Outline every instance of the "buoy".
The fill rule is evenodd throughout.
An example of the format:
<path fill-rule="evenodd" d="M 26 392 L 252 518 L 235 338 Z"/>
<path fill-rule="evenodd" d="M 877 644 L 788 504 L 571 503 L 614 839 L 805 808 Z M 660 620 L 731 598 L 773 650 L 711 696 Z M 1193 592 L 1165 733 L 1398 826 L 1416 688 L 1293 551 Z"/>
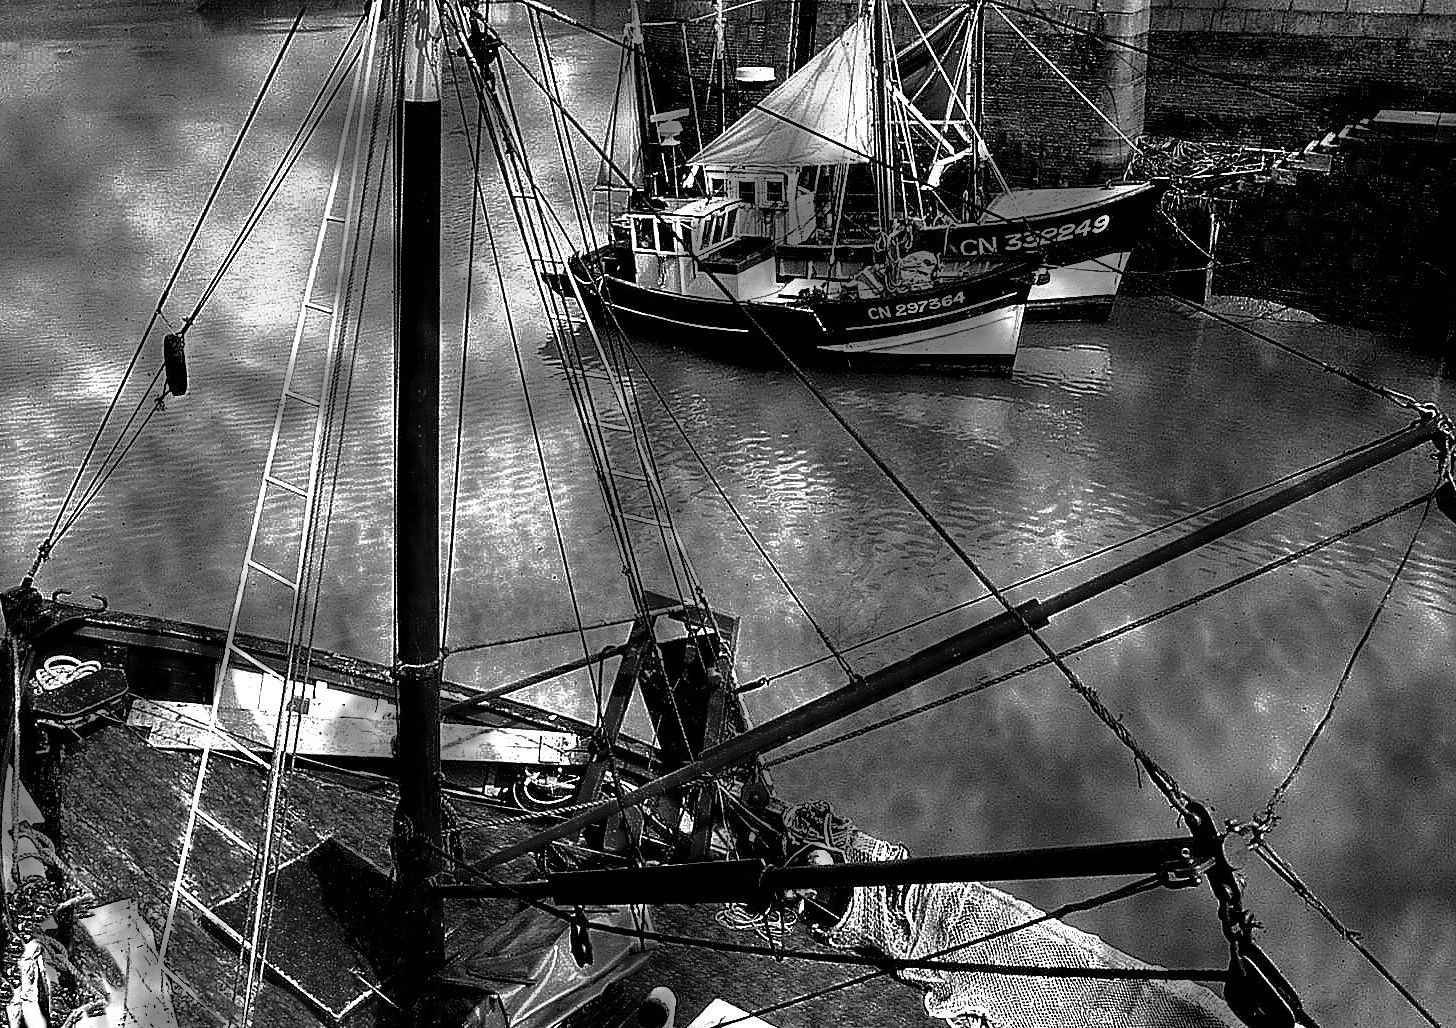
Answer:
<path fill-rule="evenodd" d="M 164 368 L 167 388 L 175 397 L 186 394 L 188 387 L 184 337 L 179 333 L 164 336 Z"/>
<path fill-rule="evenodd" d="M 639 1006 L 636 1022 L 643 1028 L 673 1028 L 675 1022 L 676 1000 L 674 992 L 669 988 L 659 986 L 650 991 Z"/>

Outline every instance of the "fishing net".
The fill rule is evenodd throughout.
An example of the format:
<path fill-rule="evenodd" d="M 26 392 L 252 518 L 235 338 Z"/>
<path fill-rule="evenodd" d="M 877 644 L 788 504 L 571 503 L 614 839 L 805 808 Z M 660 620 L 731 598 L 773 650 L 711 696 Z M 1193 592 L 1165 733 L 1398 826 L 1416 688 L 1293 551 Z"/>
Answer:
<path fill-rule="evenodd" d="M 1031 966 L 1127 969 L 1152 967 L 1113 948 L 1095 936 L 1053 919 L 983 943 L 967 943 L 1043 916 L 1040 910 L 1002 891 L 975 882 L 853 889 L 843 916 L 822 934 L 829 944 L 844 949 L 870 949 L 897 959 L 937 958 Z M 1091 979 L 905 968 L 897 976 L 924 989 L 926 1011 L 958 1028 L 1131 1028 L 1225 1028 L 1239 1023 L 1219 998 L 1192 982 Z M 909 856 L 904 847 L 871 837 L 817 803 L 791 810 L 785 820 L 791 836 L 802 846 L 823 846 L 852 862 L 899 860 Z"/>

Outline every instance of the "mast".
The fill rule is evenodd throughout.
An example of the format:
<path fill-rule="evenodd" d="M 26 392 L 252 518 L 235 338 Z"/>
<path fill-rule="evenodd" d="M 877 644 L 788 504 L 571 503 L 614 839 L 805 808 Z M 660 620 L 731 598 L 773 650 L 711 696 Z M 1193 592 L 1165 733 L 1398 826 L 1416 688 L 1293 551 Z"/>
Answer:
<path fill-rule="evenodd" d="M 880 232 L 888 232 L 893 216 L 893 198 L 892 149 L 890 143 L 890 123 L 888 107 L 886 27 L 884 5 L 880 0 L 870 0 L 872 7 L 871 34 L 871 74 L 873 82 L 874 148 L 877 210 Z"/>
<path fill-rule="evenodd" d="M 985 54 L 984 17 L 984 3 L 977 2 L 969 29 L 970 35 L 965 57 L 969 64 L 968 84 L 973 91 L 970 114 L 972 126 L 972 150 L 970 188 L 967 206 L 971 209 L 979 207 L 983 193 L 981 186 L 983 171 L 981 154 L 984 124 Z"/>
<path fill-rule="evenodd" d="M 728 126 L 726 106 L 727 87 L 726 82 L 726 55 L 725 22 L 723 0 L 714 0 L 714 49 L 715 63 L 719 81 L 719 117 L 718 134 L 724 132 Z"/>
<path fill-rule="evenodd" d="M 649 198 L 655 194 L 653 182 L 655 172 L 649 154 L 649 129 L 652 107 L 650 91 L 645 64 L 645 43 L 639 8 L 637 0 L 629 0 L 629 20 L 627 33 L 631 59 L 632 72 L 637 101 L 637 118 L 638 150 L 640 157 L 644 192 Z"/>
<path fill-rule="evenodd" d="M 817 18 L 817 0 L 798 0 L 792 59 L 790 74 L 802 67 L 815 53 Z"/>
<path fill-rule="evenodd" d="M 440 169 L 439 30 L 433 0 L 401 0 L 404 39 L 399 194 L 397 386 L 398 394 L 395 541 L 399 804 L 395 821 L 399 963 L 396 975 L 400 1024 L 431 1026 L 440 1023 L 437 976 L 444 959 L 442 903 L 428 885 L 441 868 L 443 841 L 439 780 L 441 645 L 439 602 L 439 471 Z"/>

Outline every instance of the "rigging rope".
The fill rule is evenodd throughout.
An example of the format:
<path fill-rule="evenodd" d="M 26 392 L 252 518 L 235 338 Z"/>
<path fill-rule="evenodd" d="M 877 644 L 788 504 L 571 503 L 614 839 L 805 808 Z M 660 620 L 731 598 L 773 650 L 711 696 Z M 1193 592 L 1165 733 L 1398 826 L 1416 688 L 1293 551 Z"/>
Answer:
<path fill-rule="evenodd" d="M 441 616 L 442 636 L 442 655 L 448 634 L 450 604 L 452 596 L 455 549 L 459 516 L 459 492 L 463 450 L 466 390 L 469 355 L 473 287 L 475 275 L 476 244 L 480 205 L 477 201 L 475 189 L 479 179 L 480 147 L 483 142 L 484 110 L 478 107 L 474 140 L 469 142 L 472 171 L 470 224 L 467 250 L 466 281 L 461 334 L 461 349 L 455 415 L 456 420 L 450 494 L 450 525 L 446 550 L 443 599 Z M 460 101 L 462 124 L 466 116 L 457 80 L 454 88 Z M 454 71 L 453 54 L 451 58 L 452 76 Z"/>
<path fill-rule="evenodd" d="M 367 4 L 365 11 L 345 41 L 294 135 L 264 186 L 252 209 L 244 220 L 217 270 L 201 294 L 190 314 L 183 320 L 182 331 L 186 331 L 195 321 L 230 269 L 292 169 L 340 91 L 354 65 L 361 56 L 357 50 L 344 62 L 360 32 L 367 22 L 368 8 Z"/>
<path fill-rule="evenodd" d="M 1236 831 L 1249 835 L 1249 848 L 1311 908 L 1327 921 L 1339 935 L 1352 945 L 1380 975 L 1434 1028 L 1441 1028 L 1441 1024 L 1421 1002 L 1369 949 L 1362 940 L 1359 933 L 1347 927 L 1335 914 L 1302 880 L 1289 863 L 1263 840 L 1262 831 L 1244 825 L 1234 826 Z"/>
<path fill-rule="evenodd" d="M 997 14 L 1030 49 L 1050 67 L 1075 94 L 1138 156 L 1143 156 L 1143 152 L 1131 138 L 1067 76 L 1065 72 L 1042 51 L 1005 12 L 1002 5 L 993 3 L 992 8 Z"/>
<path fill-rule="evenodd" d="M 27 582 L 33 580 L 41 565 L 49 558 L 56 543 L 74 523 L 112 473 L 106 470 L 105 460 L 87 488 L 76 508 L 68 514 L 68 510 L 83 477 L 158 320 L 164 318 L 163 309 L 211 209 L 293 41 L 306 11 L 306 5 L 296 15 L 251 105 L 240 130 L 219 171 L 168 278 L 160 293 L 154 309 L 80 463 L 26 577 Z M 111 470 L 120 464 L 136 439 L 135 434 L 122 450 Z M 111 447 L 114 453 L 125 432 L 125 427 Z M 156 409 L 155 405 L 142 424 L 143 429 Z M 153 385 L 161 375 L 160 369 L 153 379 Z M 134 411 L 128 427 L 136 416 Z"/>
<path fill-rule="evenodd" d="M 590 656 L 590 645 L 586 637 L 583 618 L 553 490 L 549 478 L 543 444 L 527 377 L 517 331 L 491 215 L 482 190 L 479 171 L 479 137 L 472 141 L 453 50 L 447 46 L 455 91 L 466 142 L 472 152 L 472 223 L 478 206 L 482 214 L 502 307 L 511 343 L 545 493 L 578 635 L 585 656 Z M 485 119 L 497 164 L 503 175 L 507 174 L 502 146 L 493 120 Z M 593 676 L 597 713 L 601 716 L 602 704 L 599 680 Z M 477 92 L 477 98 L 483 100 L 478 112 L 485 110 L 483 99 Z"/>
<path fill-rule="evenodd" d="M 1271 794 L 1261 814 L 1255 819 L 1267 829 L 1277 823 L 1276 808 L 1280 805 L 1335 712 L 1336 707 L 1360 654 L 1371 635 L 1411 555 L 1429 514 L 1437 492 L 1434 488 L 1428 495 L 1420 518 L 1403 553 L 1362 634 L 1357 642 L 1333 691 L 1325 711 L 1317 723 L 1299 755 L 1282 780 Z M 1436 487 L 1440 486 L 1440 472 Z"/>
<path fill-rule="evenodd" d="M 829 652 L 815 661 L 835 659 L 847 677 L 853 678 L 856 674 L 844 654 L 845 650 L 835 645 L 819 622 L 813 615 L 737 508 L 699 450 L 694 444 L 678 416 L 671 408 L 645 363 L 622 332 L 623 345 L 628 348 L 644 379 L 648 382 L 659 402 L 709 481 L 748 538 L 796 606 L 804 616 Z M 746 692 L 747 688 L 739 688 L 737 693 Z M 616 320 L 614 310 L 611 317 Z"/>

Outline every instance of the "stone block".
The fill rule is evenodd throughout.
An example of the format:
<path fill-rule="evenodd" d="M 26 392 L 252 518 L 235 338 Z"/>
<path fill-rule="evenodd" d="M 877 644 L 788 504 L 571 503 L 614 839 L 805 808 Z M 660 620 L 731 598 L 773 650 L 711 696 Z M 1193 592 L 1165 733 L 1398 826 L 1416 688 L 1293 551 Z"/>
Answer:
<path fill-rule="evenodd" d="M 1296 12 L 1320 12 L 1343 13 L 1347 10 L 1348 0 L 1293 0 L 1292 10 Z M 1302 26 L 1295 24 L 1294 31 L 1303 35 Z M 1311 25 L 1311 30 L 1316 26 Z"/>
<path fill-rule="evenodd" d="M 1349 0 L 1348 10 L 1353 14 L 1387 15 L 1396 14 L 1421 14 L 1422 0 Z"/>

